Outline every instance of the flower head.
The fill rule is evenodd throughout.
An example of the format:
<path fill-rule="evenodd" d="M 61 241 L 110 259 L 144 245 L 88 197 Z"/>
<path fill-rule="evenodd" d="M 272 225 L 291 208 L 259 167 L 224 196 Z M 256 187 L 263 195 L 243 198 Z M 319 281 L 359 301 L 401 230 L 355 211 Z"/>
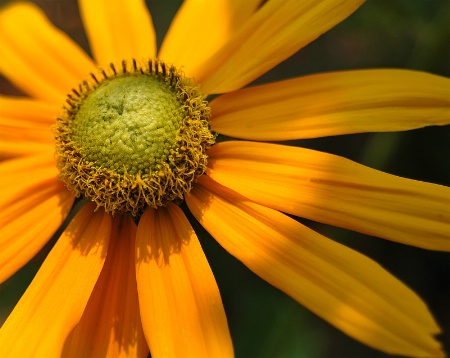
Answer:
<path fill-rule="evenodd" d="M 419 296 L 372 260 L 313 231 L 286 214 L 313 220 L 426 249 L 450 251 L 450 188 L 386 174 L 338 156 L 302 148 L 267 142 L 365 132 L 396 131 L 450 123 L 449 80 L 435 75 L 403 70 L 365 70 L 319 74 L 243 88 L 351 14 L 361 5 L 362 0 L 284 0 L 214 1 L 205 6 L 201 2 L 186 0 L 178 12 L 158 52 L 151 17 L 142 0 L 79 0 L 80 13 L 89 39 L 92 58 L 63 33 L 54 27 L 37 7 L 27 2 L 12 3 L 0 11 L 0 39 L 3 45 L 0 72 L 28 96 L 0 98 L 2 136 L 0 242 L 0 279 L 7 279 L 37 253 L 69 216 L 75 197 L 84 199 L 82 208 L 72 217 L 24 295 L 0 330 L 0 348 L 11 355 L 114 356 L 161 356 L 224 357 L 233 355 L 233 347 L 219 290 L 197 237 L 183 210 L 189 210 L 198 222 L 229 252 L 256 274 L 355 339 L 384 352 L 418 357 L 443 355 L 440 344 L 434 338 L 440 329 Z M 214 144 L 217 133 L 236 138 Z"/>

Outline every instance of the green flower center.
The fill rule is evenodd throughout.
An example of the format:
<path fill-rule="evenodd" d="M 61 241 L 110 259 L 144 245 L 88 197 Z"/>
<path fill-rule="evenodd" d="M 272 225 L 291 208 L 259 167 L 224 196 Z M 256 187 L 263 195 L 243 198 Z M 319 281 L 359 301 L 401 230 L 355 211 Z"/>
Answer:
<path fill-rule="evenodd" d="M 173 67 L 169 67 L 159 60 L 151 60 L 144 65 L 139 65 L 133 60 L 131 67 L 124 60 L 119 67 L 111 64 L 109 71 L 101 70 L 98 75 L 93 74 L 68 96 L 67 102 L 70 106 L 65 108 L 55 127 L 57 163 L 61 179 L 74 194 L 94 201 L 98 207 L 104 207 L 106 211 L 128 213 L 134 216 L 138 215 L 147 207 L 157 208 L 171 201 L 181 201 L 197 179 L 206 169 L 206 151 L 215 141 L 209 125 L 210 111 L 204 97 L 192 83 Z"/>
<path fill-rule="evenodd" d="M 176 150 L 176 137 L 185 116 L 184 111 L 176 97 L 168 87 L 157 78 L 135 74 L 124 77 L 106 81 L 102 83 L 86 98 L 76 114 L 74 120 L 70 125 L 73 132 L 72 138 L 79 146 L 86 159 L 104 167 L 122 174 L 137 174 L 158 170 L 158 165 L 161 159 L 166 160 L 172 150 Z"/>

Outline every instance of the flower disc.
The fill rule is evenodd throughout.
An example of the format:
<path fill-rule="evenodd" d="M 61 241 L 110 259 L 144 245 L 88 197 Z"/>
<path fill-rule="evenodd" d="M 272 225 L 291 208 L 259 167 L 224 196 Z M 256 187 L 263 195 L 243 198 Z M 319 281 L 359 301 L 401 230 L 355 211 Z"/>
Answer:
<path fill-rule="evenodd" d="M 192 83 L 173 67 L 169 67 L 161 61 L 151 59 L 146 65 L 138 65 L 134 59 L 130 69 L 124 60 L 119 67 L 111 63 L 109 71 L 101 70 L 98 75 L 91 74 L 91 78 L 83 82 L 67 99 L 69 106 L 65 108 L 55 127 L 57 163 L 61 179 L 76 195 L 90 199 L 107 211 L 128 213 L 134 216 L 140 213 L 148 206 L 155 208 L 165 205 L 170 201 L 182 200 L 198 177 L 205 172 L 207 159 L 206 150 L 215 142 L 209 126 L 210 112 L 204 97 Z"/>

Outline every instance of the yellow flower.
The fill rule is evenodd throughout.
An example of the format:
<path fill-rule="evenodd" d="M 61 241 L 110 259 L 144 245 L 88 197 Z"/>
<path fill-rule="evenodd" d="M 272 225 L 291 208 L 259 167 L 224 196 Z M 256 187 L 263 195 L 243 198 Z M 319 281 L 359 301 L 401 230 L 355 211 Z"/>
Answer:
<path fill-rule="evenodd" d="M 326 238 L 290 218 L 285 213 L 427 249 L 450 251 L 450 188 L 398 177 L 371 169 L 341 157 L 307 149 L 263 142 L 367 132 L 396 131 L 450 123 L 449 79 L 407 70 L 365 70 L 319 74 L 241 89 L 350 15 L 363 0 L 283 0 L 211 1 L 186 0 L 176 16 L 158 53 L 151 18 L 142 0 L 78 0 L 94 61 L 66 35 L 54 27 L 35 5 L 19 2 L 2 8 L 0 15 L 1 73 L 30 97 L 0 97 L 1 133 L 1 181 L 0 278 L 2 282 L 24 265 L 44 246 L 68 216 L 75 198 L 58 179 L 51 128 L 69 92 L 91 73 L 123 60 L 157 58 L 183 69 L 186 76 L 195 80 L 205 95 L 219 94 L 210 102 L 212 130 L 238 139 L 217 144 L 208 149 L 207 169 L 184 199 L 195 218 L 223 247 L 256 274 L 353 338 L 384 352 L 417 357 L 443 356 L 440 344 L 432 337 L 440 331 L 424 303 L 415 293 L 369 258 Z M 89 202 L 83 206 L 62 233 L 34 279 L 0 330 L 0 350 L 3 356 L 147 356 L 149 348 L 152 356 L 211 357 L 233 356 L 233 348 L 219 291 L 195 233 L 179 206 L 170 203 L 135 216 L 111 214 Z"/>

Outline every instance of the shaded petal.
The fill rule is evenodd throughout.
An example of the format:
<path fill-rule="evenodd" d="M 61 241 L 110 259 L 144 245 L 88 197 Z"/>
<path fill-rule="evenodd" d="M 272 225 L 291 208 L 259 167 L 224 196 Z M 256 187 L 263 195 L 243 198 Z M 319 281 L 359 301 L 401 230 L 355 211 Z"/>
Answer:
<path fill-rule="evenodd" d="M 79 321 L 102 268 L 106 255 L 111 229 L 111 217 L 100 210 L 94 213 L 95 205 L 89 204 L 84 206 L 62 234 L 44 262 L 30 285 L 0 330 L 0 344 L 4 356 L 31 357 L 61 356 L 61 352 L 65 340 L 70 332 Z"/>
<path fill-rule="evenodd" d="M 260 4 L 261 0 L 217 0 L 213 1 L 197 0 L 185 0 L 173 20 L 168 32 L 165 37 L 158 57 L 167 63 L 172 63 L 176 66 L 181 66 L 185 74 L 189 77 L 195 77 L 196 69 L 206 63 L 210 57 L 228 41 L 231 37 L 249 18 Z"/>
<path fill-rule="evenodd" d="M 8 203 L 1 202 L 0 207 L 1 214 L 0 221 L 0 283 L 6 280 L 38 253 L 58 229 L 69 213 L 75 198 L 55 176 L 52 180 L 45 180 L 41 182 L 34 182 L 17 195 Z M 8 187 L 2 187 L 2 190 L 8 190 Z"/>
<path fill-rule="evenodd" d="M 32 4 L 18 2 L 6 7 L 0 13 L 0 42 L 2 46 L 2 60 L 0 64 L 0 73 L 4 74 L 9 80 L 26 93 L 34 97 L 50 101 L 58 106 L 62 104 L 67 93 L 85 78 L 87 74 L 95 70 L 94 64 L 84 51 L 65 34 L 53 26 L 38 7 Z"/>
<path fill-rule="evenodd" d="M 152 58 L 156 56 L 156 39 L 152 21 L 149 13 L 143 0 L 130 0 L 126 1 L 118 0 L 79 0 L 80 11 L 89 40 L 93 55 L 97 62 L 101 66 L 106 66 L 113 62 L 120 62 L 123 60 L 130 60 L 133 58 L 137 60 Z"/>
<path fill-rule="evenodd" d="M 450 188 L 434 184 L 398 177 L 369 168 L 339 156 L 302 148 L 271 144 L 244 142 L 224 142 L 216 145 L 207 152 L 209 156 L 207 174 L 216 181 L 256 202 L 278 210 L 320 222 L 411 245 L 434 250 L 450 251 Z"/>
<path fill-rule="evenodd" d="M 432 334 L 438 333 L 439 329 L 424 303 L 416 294 L 372 260 L 344 246 L 322 236 L 283 214 L 255 203 L 219 185 L 206 177 L 202 177 L 197 186 L 186 199 L 189 208 L 202 225 L 208 230 L 227 251 L 240 260 L 254 272 L 295 299 L 300 303 L 344 332 L 370 346 L 388 353 L 419 357 L 441 356 L 440 344 L 432 338 Z"/>
<path fill-rule="evenodd" d="M 58 110 L 56 106 L 43 101 L 20 97 L 10 97 L 0 96 L 0 146 L 1 150 L 0 155 L 1 159 L 36 153 L 40 151 L 47 150 L 54 147 L 53 135 L 50 127 L 55 121 Z"/>
<path fill-rule="evenodd" d="M 66 342 L 62 356 L 67 357 L 148 357 L 148 347 L 142 329 L 137 292 L 135 268 L 135 248 L 136 226 L 132 220 L 128 217 L 118 215 L 114 217 L 107 257 L 99 278 L 91 295 L 85 310 L 81 319 L 70 335 Z"/>
<path fill-rule="evenodd" d="M 263 5 L 236 33 L 196 74 L 196 81 L 202 84 L 202 90 L 206 93 L 220 93 L 229 92 L 240 88 L 254 80 L 293 54 L 349 16 L 362 4 L 364 0 L 305 0 L 300 2 L 296 0 L 270 0 Z"/>
<path fill-rule="evenodd" d="M 310 138 L 366 132 L 381 132 L 400 131 L 432 125 L 444 125 L 450 123 L 450 79 L 420 72 L 403 70 L 359 70 L 336 72 L 308 76 L 244 89 L 217 97 L 210 103 L 212 111 L 212 128 L 219 133 L 238 138 L 257 140 L 284 140 Z"/>
<path fill-rule="evenodd" d="M 138 290 L 143 327 L 153 357 L 233 357 L 233 350 L 226 319 L 219 291 L 211 270 L 194 231 L 179 207 L 171 203 L 167 208 L 149 209 L 143 214 L 137 230 L 136 257 Z"/>

